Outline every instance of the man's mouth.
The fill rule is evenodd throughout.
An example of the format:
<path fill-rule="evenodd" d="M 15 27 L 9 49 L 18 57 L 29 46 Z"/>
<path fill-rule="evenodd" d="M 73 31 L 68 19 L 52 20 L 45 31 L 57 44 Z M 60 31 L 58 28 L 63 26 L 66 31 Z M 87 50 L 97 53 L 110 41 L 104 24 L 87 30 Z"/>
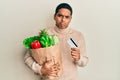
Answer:
<path fill-rule="evenodd" d="M 61 25 L 65 25 L 66 24 L 62 22 Z"/>

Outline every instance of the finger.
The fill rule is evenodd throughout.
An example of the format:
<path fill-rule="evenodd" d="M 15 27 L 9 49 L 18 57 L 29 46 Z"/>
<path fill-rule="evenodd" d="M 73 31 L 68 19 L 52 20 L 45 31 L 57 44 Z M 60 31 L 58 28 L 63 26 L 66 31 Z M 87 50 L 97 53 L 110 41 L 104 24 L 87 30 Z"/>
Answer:
<path fill-rule="evenodd" d="M 57 77 L 57 75 L 53 74 L 49 74 L 51 75 L 46 75 L 46 78 L 51 79 L 55 77 Z"/>
<path fill-rule="evenodd" d="M 80 52 L 78 51 L 71 51 L 71 54 L 74 55 L 75 54 L 76 55 L 80 55 Z"/>
<path fill-rule="evenodd" d="M 72 58 L 77 58 L 77 56 L 75 55 L 73 55 Z"/>
<path fill-rule="evenodd" d="M 59 68 L 55 66 L 54 68 L 53 66 L 51 70 L 53 71 L 57 71 L 58 73 L 59 69 Z"/>
<path fill-rule="evenodd" d="M 59 71 L 51 71 L 49 75 L 52 75 L 57 76 L 58 72 Z"/>
<path fill-rule="evenodd" d="M 71 48 L 71 50 L 75 51 L 79 49 L 77 48 Z"/>
<path fill-rule="evenodd" d="M 61 67 L 59 62 L 58 64 L 57 62 L 56 67 L 57 65 L 57 70 L 59 71 Z"/>
<path fill-rule="evenodd" d="M 76 53 L 76 51 L 71 51 L 72 54 Z"/>
<path fill-rule="evenodd" d="M 71 55 L 78 55 L 77 52 L 73 51 L 72 50 Z"/>
<path fill-rule="evenodd" d="M 53 76 L 51 77 L 56 77 L 59 76 L 55 73 L 56 74 L 52 73 L 48 75 L 48 77 Z"/>
<path fill-rule="evenodd" d="M 75 60 L 79 60 L 80 58 L 80 56 L 76 55 L 71 57 Z"/>
<path fill-rule="evenodd" d="M 78 53 L 71 53 L 72 56 L 79 57 L 81 55 Z"/>
<path fill-rule="evenodd" d="M 60 67 L 59 65 L 57 68 L 57 69 L 59 72 L 61 68 Z"/>
<path fill-rule="evenodd" d="M 74 49 L 76 50 L 71 50 L 71 52 L 78 52 L 79 54 L 80 50 L 78 49 Z"/>
<path fill-rule="evenodd" d="M 55 71 L 59 70 L 56 68 L 58 67 L 54 67 L 50 70 Z"/>
<path fill-rule="evenodd" d="M 58 67 L 60 67 L 60 63 L 58 61 L 55 65 Z"/>
<path fill-rule="evenodd" d="M 71 51 L 77 51 L 75 52 L 80 53 L 80 50 L 77 48 L 71 48 Z"/>
<path fill-rule="evenodd" d="M 53 70 L 49 73 L 54 74 L 58 73 L 58 70 Z"/>

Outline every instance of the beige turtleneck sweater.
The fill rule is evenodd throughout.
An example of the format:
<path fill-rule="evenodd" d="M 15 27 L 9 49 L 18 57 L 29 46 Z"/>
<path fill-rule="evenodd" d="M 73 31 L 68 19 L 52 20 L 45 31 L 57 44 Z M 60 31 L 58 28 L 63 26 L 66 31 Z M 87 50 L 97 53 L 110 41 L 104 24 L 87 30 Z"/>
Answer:
<path fill-rule="evenodd" d="M 59 29 L 59 28 L 55 26 L 56 27 L 52 27 L 48 28 L 47 29 L 48 34 L 52 35 L 53 34 L 59 35 L 57 36 L 60 38 L 60 42 L 62 53 L 62 60 L 63 70 L 63 74 L 61 78 L 59 79 L 62 80 L 78 80 L 77 67 L 78 66 L 82 67 L 86 65 L 88 61 L 88 58 L 86 52 L 85 41 L 83 36 L 81 32 L 74 30 L 70 28 L 63 29 Z M 77 48 L 81 49 L 80 50 L 80 60 L 76 62 L 72 59 L 71 52 L 71 48 L 67 41 L 70 39 L 71 38 L 75 41 L 78 46 Z M 36 73 L 42 74 L 41 73 L 40 71 L 41 67 L 41 66 L 34 61 L 30 55 L 29 51 L 28 51 L 25 56 L 24 59 L 25 63 Z"/>

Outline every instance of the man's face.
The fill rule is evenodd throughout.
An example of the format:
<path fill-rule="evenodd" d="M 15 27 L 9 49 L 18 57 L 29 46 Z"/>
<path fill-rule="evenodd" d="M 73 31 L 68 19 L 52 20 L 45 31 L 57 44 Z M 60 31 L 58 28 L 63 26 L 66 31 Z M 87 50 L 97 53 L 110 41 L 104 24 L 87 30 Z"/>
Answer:
<path fill-rule="evenodd" d="M 67 28 L 71 20 L 72 16 L 71 17 L 71 13 L 68 9 L 62 8 L 61 9 L 60 8 L 58 12 L 55 16 L 54 14 L 54 19 L 56 22 L 56 26 L 61 29 L 63 29 Z"/>

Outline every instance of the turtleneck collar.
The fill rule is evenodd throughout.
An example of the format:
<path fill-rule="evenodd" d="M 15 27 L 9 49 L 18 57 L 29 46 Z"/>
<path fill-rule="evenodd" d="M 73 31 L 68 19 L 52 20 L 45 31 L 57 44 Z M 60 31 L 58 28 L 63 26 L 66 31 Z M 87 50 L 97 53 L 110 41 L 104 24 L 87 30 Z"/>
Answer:
<path fill-rule="evenodd" d="M 62 34 L 66 34 L 70 32 L 70 30 L 69 25 L 67 28 L 63 29 L 61 29 L 56 26 L 54 28 L 56 32 Z"/>

